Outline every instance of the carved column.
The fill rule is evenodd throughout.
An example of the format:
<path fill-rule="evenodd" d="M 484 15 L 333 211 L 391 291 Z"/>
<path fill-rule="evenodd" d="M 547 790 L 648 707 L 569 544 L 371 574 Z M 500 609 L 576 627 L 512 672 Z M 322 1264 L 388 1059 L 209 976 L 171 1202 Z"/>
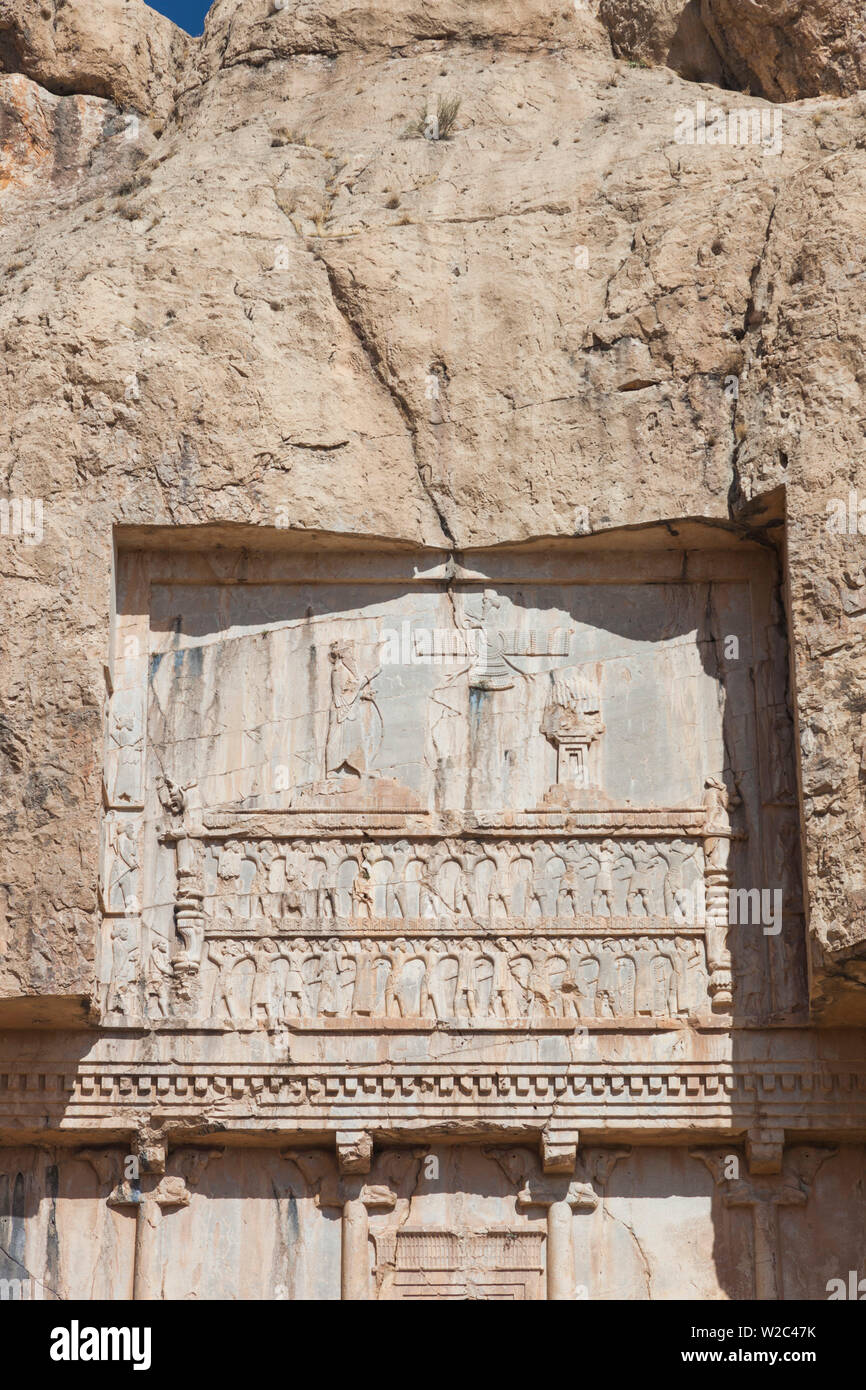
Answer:
<path fill-rule="evenodd" d="M 128 1156 L 137 1168 L 137 1177 L 124 1177 L 109 1193 L 106 1200 L 109 1206 L 119 1209 L 128 1208 L 134 1210 L 136 1220 L 132 1288 L 132 1301 L 154 1301 L 162 1298 L 162 1269 L 159 1234 L 164 1212 L 188 1206 L 190 1201 L 189 1184 L 194 1185 L 211 1159 L 221 1156 L 222 1150 L 189 1150 L 177 1160 L 182 1172 L 172 1175 L 165 1173 L 166 1151 L 163 1143 L 142 1139 L 136 1144 L 136 1152 Z M 112 1172 L 116 1172 L 117 1156 L 114 1151 L 82 1151 L 80 1156 L 90 1162 L 102 1182 L 109 1180 Z"/>
<path fill-rule="evenodd" d="M 546 1209 L 547 1239 L 547 1300 L 552 1301 L 574 1301 L 575 1295 L 573 1216 L 576 1211 L 592 1212 L 598 1207 L 599 1199 L 592 1182 L 604 1184 L 618 1159 L 628 1153 L 629 1149 L 599 1150 L 581 1157 L 582 1178 L 540 1171 L 530 1150 L 489 1148 L 484 1151 L 496 1161 L 512 1182 L 521 1186 L 516 1198 L 518 1208 L 542 1207 Z"/>
<path fill-rule="evenodd" d="M 170 826 L 160 837 L 164 844 L 174 844 L 176 857 L 175 924 L 181 947 L 174 960 L 174 974 L 179 1012 L 187 1014 L 194 1008 L 197 979 L 201 964 L 204 942 L 203 886 L 200 865 L 200 841 L 190 832 L 200 827 L 201 811 L 197 803 L 197 789 L 191 786 L 182 788 L 168 778 L 161 778 L 159 788 L 160 801 L 170 817 Z"/>
<path fill-rule="evenodd" d="M 784 1298 L 782 1259 L 779 1241 L 779 1209 L 783 1206 L 806 1206 L 813 1180 L 822 1163 L 835 1153 L 835 1149 L 805 1146 L 789 1150 L 783 1158 L 779 1175 L 752 1170 L 747 1177 L 726 1177 L 728 1168 L 734 1158 L 736 1172 L 746 1163 L 739 1155 L 719 1150 L 693 1150 L 691 1155 L 703 1161 L 722 1190 L 722 1203 L 728 1208 L 743 1207 L 751 1209 L 753 1233 L 754 1295 L 757 1301 L 778 1301 Z"/>
<path fill-rule="evenodd" d="M 289 1151 L 283 1153 L 300 1171 L 314 1194 L 318 1208 L 332 1207 L 341 1210 L 341 1298 L 345 1301 L 367 1301 L 373 1299 L 370 1272 L 369 1233 L 369 1214 L 371 1210 L 393 1210 L 399 1200 L 407 1200 L 423 1150 L 391 1150 L 378 1157 L 368 1182 L 360 1173 L 337 1174 L 332 1156 L 324 1151 Z"/>
<path fill-rule="evenodd" d="M 708 777 L 705 784 L 704 805 L 704 850 L 706 913 L 705 931 L 708 972 L 708 991 L 714 1009 L 728 1011 L 733 1005 L 732 961 L 728 943 L 730 880 L 729 865 L 731 832 L 729 806 L 739 804 L 739 798 L 731 797 L 720 778 Z"/>
<path fill-rule="evenodd" d="M 345 1301 L 366 1301 L 372 1298 L 369 1261 L 369 1209 L 389 1210 L 396 1205 L 396 1196 L 386 1188 L 375 1189 L 365 1186 L 357 1197 L 346 1200 L 342 1207 L 341 1256 L 341 1298 Z"/>
<path fill-rule="evenodd" d="M 706 866 L 706 946 L 709 975 L 708 990 L 714 1008 L 721 1010 L 731 1008 L 733 1003 L 732 970 L 731 956 L 728 944 L 728 911 L 730 880 L 728 871 Z"/>

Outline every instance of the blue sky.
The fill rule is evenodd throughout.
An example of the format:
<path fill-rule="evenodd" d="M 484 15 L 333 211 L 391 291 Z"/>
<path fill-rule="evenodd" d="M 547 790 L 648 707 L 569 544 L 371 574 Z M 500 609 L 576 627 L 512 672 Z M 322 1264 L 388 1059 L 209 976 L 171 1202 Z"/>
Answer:
<path fill-rule="evenodd" d="M 173 20 L 178 26 L 195 35 L 201 34 L 203 28 L 204 18 L 210 6 L 210 0 L 147 0 L 150 7 Z"/>

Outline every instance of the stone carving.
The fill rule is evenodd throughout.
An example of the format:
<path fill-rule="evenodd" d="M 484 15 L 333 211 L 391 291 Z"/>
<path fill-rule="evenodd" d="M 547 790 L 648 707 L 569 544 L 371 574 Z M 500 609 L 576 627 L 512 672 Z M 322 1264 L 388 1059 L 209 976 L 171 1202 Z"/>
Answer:
<path fill-rule="evenodd" d="M 603 838 L 529 837 L 520 840 L 484 837 L 329 839 L 214 838 L 188 803 L 190 792 L 167 779 L 161 797 L 171 820 L 162 838 L 176 855 L 175 923 L 180 946 L 167 961 L 160 945 L 146 987 L 148 1015 L 156 1024 L 177 1012 L 218 1026 L 275 1028 L 289 1023 L 342 1020 L 358 1026 L 377 1020 L 488 1027 L 497 1021 L 534 1027 L 576 1021 L 697 1019 L 730 999 L 730 956 L 727 950 L 727 862 L 731 833 L 724 790 L 714 782 L 708 789 L 700 836 L 648 839 L 616 832 Z M 706 903 L 702 873 L 706 853 L 714 856 L 714 896 Z M 477 935 L 481 927 L 498 935 L 486 942 Z M 192 983 L 203 969 L 206 980 L 200 989 Z"/>
<path fill-rule="evenodd" d="M 866 284 L 851 250 L 862 240 L 863 101 L 833 100 L 866 85 L 863 6 L 836 0 L 577 0 L 570 5 L 249 0 L 217 4 L 194 42 L 135 0 L 10 2 L 1 7 L 3 423 L 2 857 L 0 917 L 0 1293 L 18 1260 L 56 1297 L 330 1298 L 439 1287 L 445 1297 L 550 1294 L 620 1300 L 824 1295 L 827 1276 L 863 1275 L 866 753 L 863 411 Z M 185 1156 L 120 1183 L 122 1150 L 151 1151 L 160 1125 L 174 1143 L 225 1133 L 227 1151 L 194 1188 Z M 785 907 L 780 936 L 723 917 L 725 892 L 780 887 Z M 452 140 L 398 142 L 408 100 L 433 105 L 464 96 Z M 745 1140 L 748 1174 L 729 1190 L 688 1157 L 684 1136 L 715 1147 Z M 603 1186 L 584 1144 L 626 1135 L 641 1150 Z M 101 1202 L 70 1138 L 114 1150 Z M 478 1154 L 480 1139 L 533 1150 L 513 1178 Z M 800 1147 L 824 1134 L 846 1140 L 814 1182 Z M 424 1134 L 431 1150 L 401 1178 L 384 1156 Z M 239 1339 L 226 1330 L 186 1342 L 201 1362 Z M 741 147 L 678 150 L 683 102 L 695 137 Z M 278 1152 L 315 1143 L 328 1152 L 304 1171 Z M 405 625 L 409 655 L 380 647 Z M 86 1015 L 95 972 L 103 1018 Z"/>
<path fill-rule="evenodd" d="M 362 936 L 269 938 L 221 936 L 209 938 L 202 968 L 204 1002 L 201 1017 L 216 1026 L 242 1028 L 292 1026 L 331 1020 L 357 1026 L 400 1021 L 414 1026 L 487 1027 L 514 1025 L 525 1027 L 603 1023 L 615 1020 L 680 1022 L 708 1017 L 707 967 L 702 936 L 681 930 L 658 938 L 628 934 L 560 937 L 552 936 Z M 164 941 L 152 945 L 147 988 L 150 1016 L 155 1023 L 166 1018 L 173 970 Z M 112 980 L 110 996 L 119 1011 L 133 996 L 130 958 L 115 956 L 118 985 Z"/>
<path fill-rule="evenodd" d="M 198 790 L 196 783 L 192 782 L 182 787 L 168 776 L 162 776 L 158 785 L 159 799 L 169 818 L 169 828 L 164 837 L 167 842 L 174 844 L 176 856 L 176 894 L 174 916 L 181 947 L 174 961 L 174 970 L 177 977 L 186 983 L 185 994 L 189 992 L 189 980 L 198 974 L 204 945 L 204 925 L 202 906 L 204 894 L 200 870 L 200 844 L 194 836 L 202 814 L 196 803 Z"/>
<path fill-rule="evenodd" d="M 380 1297 L 410 1301 L 451 1300 L 474 1301 L 536 1299 L 541 1297 L 543 1262 L 544 1233 L 539 1231 L 488 1230 L 464 1232 L 403 1228 L 376 1235 L 376 1277 Z"/>
<path fill-rule="evenodd" d="M 348 1163 L 340 1174 L 330 1155 L 318 1150 L 288 1151 L 284 1154 L 301 1174 L 306 1189 L 312 1191 L 318 1208 L 338 1208 L 341 1213 L 341 1294 L 345 1301 L 367 1301 L 373 1296 L 369 1258 L 369 1215 L 371 1211 L 393 1211 L 402 1207 L 406 1209 L 424 1150 L 386 1150 L 371 1164 L 367 1144 L 362 1144 L 359 1159 L 357 1136 L 349 1147 Z"/>
<path fill-rule="evenodd" d="M 691 1151 L 709 1169 L 727 1207 L 746 1207 L 752 1211 L 753 1226 L 754 1299 L 761 1301 L 773 1301 L 785 1298 L 779 1234 L 779 1209 L 788 1206 L 806 1206 L 819 1168 L 837 1152 L 833 1147 L 805 1146 L 792 1147 L 786 1154 L 779 1175 L 752 1175 L 732 1178 L 726 1176 L 726 1168 L 731 1156 L 720 1150 L 698 1149 Z"/>
<path fill-rule="evenodd" d="M 144 718 L 141 697 L 137 691 L 117 691 L 111 702 L 108 723 L 108 746 L 106 754 L 105 789 L 107 805 L 114 808 L 141 809 L 143 805 L 144 749 Z"/>
<path fill-rule="evenodd" d="M 542 723 L 542 731 L 557 748 L 557 771 L 556 786 L 547 795 L 546 801 L 560 800 L 567 804 L 584 789 L 600 786 L 598 742 L 606 730 L 601 715 L 601 704 L 597 674 L 566 669 L 552 672 L 551 685 Z"/>
<path fill-rule="evenodd" d="M 704 806 L 706 815 L 704 849 L 706 885 L 707 952 L 710 973 L 709 990 L 717 1006 L 728 1009 L 733 1003 L 733 984 L 731 958 L 728 941 L 730 875 L 728 870 L 731 841 L 730 808 L 740 804 L 739 798 L 731 795 L 720 777 L 707 777 L 705 784 Z"/>
<path fill-rule="evenodd" d="M 638 917 L 694 924 L 703 918 L 700 842 L 606 838 L 602 841 L 569 839 L 508 841 L 463 839 L 354 841 L 350 840 L 295 840 L 289 845 L 250 839 L 205 843 L 206 916 L 227 929 L 253 921 L 277 931 L 285 918 L 383 922 L 435 921 L 442 926 L 463 921 L 522 922 L 526 920 Z"/>
<path fill-rule="evenodd" d="M 104 1004 L 106 1012 L 134 1016 L 137 1012 L 137 983 L 139 976 L 140 942 L 140 925 L 137 920 L 126 917 L 120 917 L 110 921 L 110 941 L 111 973 Z"/>
<path fill-rule="evenodd" d="M 370 775 L 382 739 L 383 725 L 382 715 L 375 698 L 374 682 L 381 668 L 362 674 L 356 649 L 352 642 L 334 641 L 329 649 L 331 707 L 329 711 L 327 738 L 325 750 L 325 779 L 350 773 L 362 778 Z"/>
<path fill-rule="evenodd" d="M 167 1019 L 171 1013 L 170 996 L 171 986 L 174 979 L 174 968 L 171 961 L 169 943 L 165 938 L 153 935 L 150 945 L 150 952 L 146 982 L 147 1008 L 150 1017 L 156 1019 Z"/>
<path fill-rule="evenodd" d="M 539 1208 L 545 1212 L 547 1232 L 547 1300 L 571 1302 L 575 1297 L 573 1238 L 573 1215 L 578 1212 L 592 1213 L 599 1206 L 600 1196 L 595 1187 L 603 1187 L 618 1158 L 627 1154 L 628 1149 L 612 1150 L 606 1158 L 593 1154 L 581 1155 L 578 1173 L 542 1172 L 530 1151 L 521 1148 L 507 1149 L 486 1149 L 518 1190 L 517 1199 L 518 1209 Z"/>
<path fill-rule="evenodd" d="M 163 1271 L 160 1260 L 159 1229 L 165 1213 L 188 1206 L 191 1198 L 190 1188 L 195 1186 L 209 1163 L 222 1156 L 222 1149 L 183 1150 L 172 1156 L 172 1165 L 179 1170 L 171 1175 L 166 1172 L 166 1154 L 163 1141 L 148 1135 L 139 1144 L 137 1158 L 138 1176 L 132 1179 L 125 1177 L 115 1186 L 111 1184 L 119 1166 L 117 1155 L 109 1151 L 80 1150 L 78 1154 L 92 1165 L 102 1185 L 111 1187 L 105 1199 L 110 1207 L 120 1209 L 131 1208 L 137 1218 L 131 1296 L 136 1302 L 162 1298 Z"/>
<path fill-rule="evenodd" d="M 139 819 L 111 811 L 103 823 L 105 849 L 102 894 L 105 913 L 138 913 L 141 909 L 140 861 L 138 843 Z"/>

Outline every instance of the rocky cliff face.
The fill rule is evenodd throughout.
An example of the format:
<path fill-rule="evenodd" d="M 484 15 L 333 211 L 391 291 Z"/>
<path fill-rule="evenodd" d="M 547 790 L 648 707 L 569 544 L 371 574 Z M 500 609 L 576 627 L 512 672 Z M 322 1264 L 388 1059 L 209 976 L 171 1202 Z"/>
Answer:
<path fill-rule="evenodd" d="M 863 87 L 866 73 L 866 43 L 861 14 L 844 0 L 816 0 L 805 6 L 798 0 L 653 0 L 600 0 L 598 11 L 617 54 L 633 60 L 667 64 L 686 77 L 751 92 L 772 101 L 789 102 L 820 95 L 852 95 Z"/>
<path fill-rule="evenodd" d="M 68 3 L 53 15 L 23 0 L 0 4 L 0 332 L 3 495 L 20 506 L 4 520 L 0 733 L 3 811 L 0 993 L 88 999 L 92 985 L 104 699 L 115 527 L 277 526 L 458 548 L 702 518 L 773 541 L 786 520 L 792 625 L 816 1004 L 827 1018 L 862 1021 L 866 1013 L 865 844 L 866 711 L 864 538 L 857 528 L 863 472 L 866 166 L 863 38 L 841 0 L 803 8 L 778 0 L 612 0 L 552 6 L 539 0 L 286 4 L 216 0 L 201 41 L 188 40 L 137 0 L 93 9 Z"/>

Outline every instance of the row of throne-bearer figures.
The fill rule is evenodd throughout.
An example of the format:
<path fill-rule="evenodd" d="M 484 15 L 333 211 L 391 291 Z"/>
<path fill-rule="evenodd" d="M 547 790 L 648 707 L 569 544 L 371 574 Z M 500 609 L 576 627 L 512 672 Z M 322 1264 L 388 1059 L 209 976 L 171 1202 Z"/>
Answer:
<path fill-rule="evenodd" d="M 325 846 L 315 853 L 293 851 L 268 842 L 228 841 L 212 851 L 205 866 L 204 886 L 213 919 L 224 923 L 257 919 L 432 920 L 451 917 L 479 920 L 542 919 L 584 916 L 676 916 L 678 921 L 692 920 L 695 886 L 701 878 L 703 851 L 700 842 L 677 839 L 665 842 L 607 840 L 491 850 L 479 844 L 459 851 L 441 842 L 423 856 L 411 845 L 346 852 L 346 848 Z"/>
<path fill-rule="evenodd" d="M 363 1018 L 439 1020 L 616 1019 L 642 1016 L 674 1018 L 703 1013 L 708 998 L 705 947 L 701 937 L 680 935 L 662 938 L 594 938 L 555 942 L 534 936 L 531 941 L 497 940 L 349 941 L 333 938 L 314 943 L 304 939 L 207 939 L 199 982 L 199 1017 L 234 1026 L 276 1027 L 296 1019 Z M 170 1017 L 173 969 L 164 938 L 154 938 L 145 982 L 149 1013 L 156 1018 Z M 108 1010 L 132 1012 L 135 970 L 126 972 L 127 988 L 113 981 Z"/>

